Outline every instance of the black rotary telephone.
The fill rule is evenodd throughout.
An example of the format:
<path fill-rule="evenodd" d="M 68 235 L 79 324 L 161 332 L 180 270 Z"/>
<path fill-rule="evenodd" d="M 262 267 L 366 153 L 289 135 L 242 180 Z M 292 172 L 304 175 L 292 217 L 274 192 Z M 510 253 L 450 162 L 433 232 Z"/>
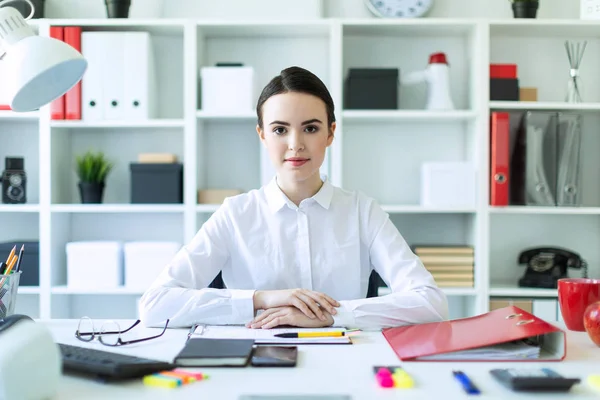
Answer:
<path fill-rule="evenodd" d="M 557 288 L 557 280 L 563 278 L 567 278 L 567 268 L 583 268 L 583 277 L 587 277 L 587 262 L 582 259 L 578 254 L 566 249 L 554 247 L 538 247 L 527 249 L 520 253 L 518 260 L 519 264 L 527 264 L 527 268 L 523 277 L 518 281 L 519 287 L 549 288 L 553 289 Z"/>

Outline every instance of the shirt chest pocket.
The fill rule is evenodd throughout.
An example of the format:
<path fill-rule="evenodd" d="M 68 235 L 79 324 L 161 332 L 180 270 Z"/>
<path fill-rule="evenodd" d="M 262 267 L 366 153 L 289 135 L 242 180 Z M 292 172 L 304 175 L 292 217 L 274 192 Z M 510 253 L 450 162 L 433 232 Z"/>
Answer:
<path fill-rule="evenodd" d="M 333 240 L 329 245 L 323 246 L 320 252 L 315 259 L 317 265 L 315 265 L 317 273 L 315 277 L 318 277 L 315 283 L 317 287 L 322 286 L 330 287 L 345 286 L 345 287 L 352 286 L 352 282 L 360 283 L 360 248 L 359 244 L 352 241 L 341 243 Z"/>

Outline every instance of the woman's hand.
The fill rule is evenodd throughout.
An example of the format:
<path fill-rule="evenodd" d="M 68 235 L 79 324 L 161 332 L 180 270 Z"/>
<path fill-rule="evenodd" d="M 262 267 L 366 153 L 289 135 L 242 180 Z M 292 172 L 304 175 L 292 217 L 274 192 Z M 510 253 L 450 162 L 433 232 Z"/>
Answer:
<path fill-rule="evenodd" d="M 337 314 L 335 307 L 339 307 L 340 303 L 327 295 L 319 292 L 303 289 L 288 289 L 286 290 L 278 290 L 256 291 L 254 295 L 254 310 L 264 309 L 264 310 L 287 306 L 292 306 L 298 309 L 308 318 L 313 319 L 317 317 L 322 321 L 327 320 L 324 310 L 331 314 Z"/>
<path fill-rule="evenodd" d="M 286 325 L 298 327 L 309 328 L 327 327 L 332 325 L 334 321 L 330 313 L 326 311 L 324 311 L 325 320 L 322 320 L 308 317 L 296 307 L 290 306 L 269 308 L 253 320 L 247 323 L 245 327 L 256 329 L 267 329 L 274 328 L 281 325 Z"/>

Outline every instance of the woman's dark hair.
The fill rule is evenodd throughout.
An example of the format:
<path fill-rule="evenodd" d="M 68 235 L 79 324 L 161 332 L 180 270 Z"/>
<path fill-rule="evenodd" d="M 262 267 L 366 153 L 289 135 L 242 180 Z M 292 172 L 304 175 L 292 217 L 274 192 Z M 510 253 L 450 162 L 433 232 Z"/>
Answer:
<path fill-rule="evenodd" d="M 313 73 L 303 68 L 294 66 L 284 69 L 267 84 L 260 95 L 258 100 L 256 109 L 258 120 L 258 124 L 261 128 L 263 124 L 262 115 L 262 106 L 270 97 L 279 94 L 290 92 L 299 92 L 309 94 L 318 97 L 325 103 L 328 121 L 328 126 L 335 122 L 334 105 L 333 99 L 324 83 Z"/>

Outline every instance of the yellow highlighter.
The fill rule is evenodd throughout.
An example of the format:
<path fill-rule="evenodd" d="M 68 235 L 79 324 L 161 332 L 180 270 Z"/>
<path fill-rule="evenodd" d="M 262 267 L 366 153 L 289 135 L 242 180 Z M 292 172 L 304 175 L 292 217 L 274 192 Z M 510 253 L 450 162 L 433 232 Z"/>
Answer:
<path fill-rule="evenodd" d="M 396 368 L 392 374 L 392 378 L 394 383 L 394 387 L 398 388 L 402 388 L 406 389 L 414 387 L 414 380 L 404 369 L 400 368 Z"/>
<path fill-rule="evenodd" d="M 143 381 L 144 385 L 149 386 L 168 388 L 174 388 L 182 385 L 182 381 L 181 380 L 159 374 L 148 375 L 143 377 Z"/>
<path fill-rule="evenodd" d="M 593 387 L 596 391 L 600 391 L 600 375 L 595 374 L 593 375 L 588 376 L 587 380 L 589 385 Z"/>
<path fill-rule="evenodd" d="M 345 331 L 328 331 L 320 332 L 301 332 L 287 333 L 275 334 L 274 337 L 285 338 L 302 338 L 323 337 L 338 337 L 345 336 Z"/>

